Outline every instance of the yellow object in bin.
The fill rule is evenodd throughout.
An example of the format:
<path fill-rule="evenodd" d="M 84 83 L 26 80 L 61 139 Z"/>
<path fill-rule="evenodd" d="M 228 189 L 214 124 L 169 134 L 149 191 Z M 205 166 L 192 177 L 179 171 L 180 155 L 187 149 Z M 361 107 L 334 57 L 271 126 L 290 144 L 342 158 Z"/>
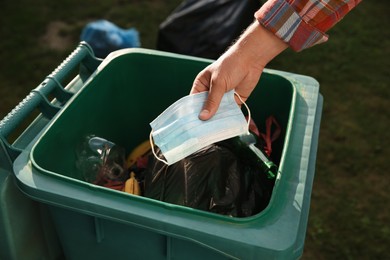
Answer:
<path fill-rule="evenodd" d="M 131 194 L 137 195 L 141 195 L 140 186 L 138 182 L 135 178 L 135 173 L 133 172 L 131 172 L 130 177 L 125 183 L 124 189 L 122 190 L 124 191 Z"/>
<path fill-rule="evenodd" d="M 151 148 L 150 141 L 148 140 L 142 143 L 135 148 L 134 149 L 129 155 L 126 162 L 127 163 L 127 167 L 131 167 L 134 163 L 135 164 L 138 158 L 146 154 Z"/>

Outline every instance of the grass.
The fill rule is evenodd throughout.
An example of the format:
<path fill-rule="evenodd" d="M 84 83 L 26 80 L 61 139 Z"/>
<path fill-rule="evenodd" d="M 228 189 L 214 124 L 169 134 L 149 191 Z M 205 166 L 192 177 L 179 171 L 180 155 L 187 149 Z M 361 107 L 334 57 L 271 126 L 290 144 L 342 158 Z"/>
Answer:
<path fill-rule="evenodd" d="M 0 107 L 0 114 L 1 118 L 20 101 L 27 95 L 30 90 L 36 86 L 77 46 L 82 29 L 88 22 L 98 19 L 106 19 L 124 28 L 134 27 L 139 30 L 143 48 L 154 48 L 159 25 L 178 4 L 178 0 L 161 1 L 157 0 L 141 1 L 134 0 L 130 1 L 99 1 L 98 5 L 96 1 L 88 0 L 82 2 L 73 0 L 61 1 L 53 1 L 39 0 L 32 4 L 26 0 L 14 1 L 16 2 L 3 1 L 0 13 L 0 35 L 1 39 L 0 46 L 0 93 L 2 100 Z M 44 39 L 47 30 L 51 23 L 62 20 L 67 26 L 60 33 L 63 39 L 70 43 L 60 50 L 53 50 Z"/>
<path fill-rule="evenodd" d="M 386 246 L 390 244 L 390 213 L 387 207 L 390 201 L 389 184 L 389 118 L 389 67 L 390 38 L 389 31 L 385 26 L 389 25 L 388 4 L 385 0 L 365 1 L 329 32 L 330 37 L 329 42 L 298 53 L 286 51 L 269 64 L 270 68 L 312 76 L 320 82 L 321 90 L 325 101 L 320 135 L 316 175 L 314 183 L 307 235 L 303 259 L 390 259 Z M 80 33 L 85 24 L 96 19 L 105 18 L 123 27 L 135 27 L 139 30 L 143 48 L 155 48 L 158 26 L 181 1 L 177 0 L 115 1 L 70 0 L 64 1 L 36 0 L 33 5 L 28 0 L 8 1 L 2 0 L 0 13 L 0 119 L 4 116 L 52 71 L 77 45 Z M 48 26 L 54 21 L 61 21 L 67 25 L 59 33 L 68 44 L 62 49 L 52 49 L 44 39 Z"/>

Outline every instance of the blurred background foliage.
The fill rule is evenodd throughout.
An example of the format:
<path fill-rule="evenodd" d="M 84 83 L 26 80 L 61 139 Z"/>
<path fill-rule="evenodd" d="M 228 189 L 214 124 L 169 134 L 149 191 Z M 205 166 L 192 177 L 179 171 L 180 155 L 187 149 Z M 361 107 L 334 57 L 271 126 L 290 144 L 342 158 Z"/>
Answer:
<path fill-rule="evenodd" d="M 299 53 L 287 50 L 268 65 L 269 68 L 311 76 L 319 81 L 324 99 L 324 107 L 321 127 L 316 174 L 314 182 L 308 228 L 303 259 L 390 259 L 387 247 L 390 243 L 390 212 L 388 207 L 390 203 L 389 152 L 389 121 L 390 45 L 388 4 L 386 0 L 366 0 L 329 31 L 330 38 L 328 42 Z M 55 1 L 43 0 L 28 1 L 24 0 L 0 0 L 0 118 L 2 118 L 14 107 L 54 69 L 78 44 L 81 31 L 87 23 L 99 19 L 106 19 L 124 28 L 134 27 L 139 31 L 142 47 L 154 49 L 159 25 L 181 1 L 177 0 L 86 0 L 82 1 L 70 0 Z"/>

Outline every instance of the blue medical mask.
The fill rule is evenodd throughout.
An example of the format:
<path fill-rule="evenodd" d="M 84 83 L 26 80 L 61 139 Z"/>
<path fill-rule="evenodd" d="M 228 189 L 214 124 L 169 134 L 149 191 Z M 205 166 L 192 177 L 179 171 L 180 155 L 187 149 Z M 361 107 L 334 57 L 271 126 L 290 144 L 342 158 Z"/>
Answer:
<path fill-rule="evenodd" d="M 160 158 L 153 152 L 158 160 L 170 165 L 213 143 L 217 142 L 240 135 L 248 133 L 249 125 L 234 98 L 235 93 L 241 99 L 233 90 L 224 94 L 217 112 L 210 120 L 203 121 L 198 118 L 200 112 L 207 98 L 208 92 L 204 92 L 186 96 L 178 100 L 170 106 L 154 120 L 150 123 L 152 131 L 150 136 L 152 144 L 152 136 L 155 143 L 160 149 L 166 160 Z M 249 117 L 250 119 L 250 112 L 248 108 Z"/>

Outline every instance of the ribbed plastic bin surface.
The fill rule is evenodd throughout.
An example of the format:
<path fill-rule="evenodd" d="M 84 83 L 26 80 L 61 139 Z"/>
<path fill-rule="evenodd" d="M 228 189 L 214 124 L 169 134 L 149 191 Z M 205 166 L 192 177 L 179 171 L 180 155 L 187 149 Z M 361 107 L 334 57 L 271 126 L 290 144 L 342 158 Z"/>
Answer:
<path fill-rule="evenodd" d="M 57 260 L 62 259 L 63 253 L 47 205 L 32 200 L 20 191 L 16 185 L 13 170 L 13 163 L 22 150 L 24 150 L 49 122 L 56 113 L 83 84 L 83 82 L 96 68 L 101 61 L 95 58 L 91 49 L 87 44 L 82 42 L 64 61 L 35 88 L 14 108 L 0 121 L 0 259 L 11 260 L 28 259 Z M 77 77 L 73 77 L 76 72 L 79 68 Z M 69 77 L 73 80 L 68 83 Z M 33 113 L 37 111 L 41 114 Z"/>
<path fill-rule="evenodd" d="M 283 130 L 283 134 L 273 146 L 273 151 L 279 171 L 270 203 L 263 212 L 249 218 L 233 218 L 131 195 L 84 182 L 75 166 L 75 148 L 85 134 L 93 134 L 103 137 L 124 147 L 129 151 L 148 138 L 150 131 L 149 123 L 169 105 L 189 92 L 193 79 L 200 70 L 209 64 L 208 60 L 141 49 L 128 49 L 113 53 L 105 59 L 85 85 L 58 114 L 43 134 L 37 137 L 31 144 L 15 161 L 14 170 L 20 189 L 33 198 L 49 206 L 67 259 L 101 259 L 116 258 L 147 259 L 290 259 L 298 258 L 302 253 L 306 229 L 315 164 L 322 102 L 318 84 L 313 78 L 277 71 L 265 70 L 258 86 L 248 101 L 255 122 L 261 125 L 270 114 L 275 115 Z"/>

